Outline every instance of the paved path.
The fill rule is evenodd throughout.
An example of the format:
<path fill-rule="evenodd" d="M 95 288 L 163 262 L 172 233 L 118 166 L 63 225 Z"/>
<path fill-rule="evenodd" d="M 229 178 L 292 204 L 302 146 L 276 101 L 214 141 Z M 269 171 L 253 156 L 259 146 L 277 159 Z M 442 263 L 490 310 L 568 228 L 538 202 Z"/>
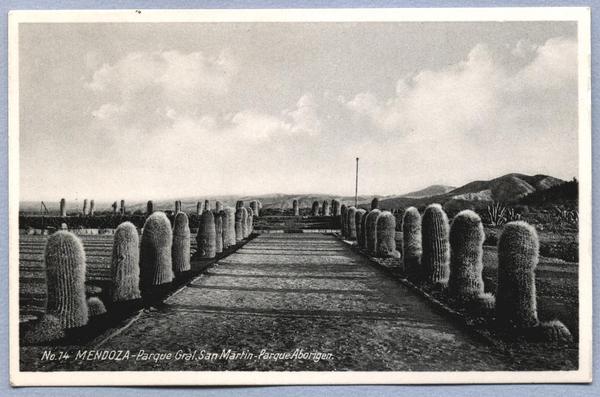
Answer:
<path fill-rule="evenodd" d="M 443 370 L 507 370 L 510 360 L 452 323 L 444 316 L 433 311 L 428 304 L 405 287 L 385 274 L 333 237 L 319 234 L 273 234 L 259 236 L 219 263 L 168 300 L 162 310 L 145 312 L 127 328 L 103 343 L 101 349 L 129 349 L 136 354 L 140 349 L 151 352 L 197 351 L 194 360 L 146 361 L 132 359 L 119 362 L 88 361 L 82 364 L 82 369 L 133 370 Z M 329 360 L 294 359 L 280 360 L 258 358 L 264 348 L 268 353 L 318 352 L 332 355 Z M 220 355 L 224 349 L 240 353 L 236 359 L 225 359 Z M 217 353 L 209 359 L 199 359 L 202 353 Z"/>

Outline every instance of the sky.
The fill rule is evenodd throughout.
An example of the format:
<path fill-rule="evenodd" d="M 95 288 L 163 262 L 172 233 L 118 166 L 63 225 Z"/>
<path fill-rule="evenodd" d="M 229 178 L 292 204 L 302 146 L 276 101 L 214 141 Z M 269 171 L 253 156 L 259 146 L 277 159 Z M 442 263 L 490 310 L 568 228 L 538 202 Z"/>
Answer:
<path fill-rule="evenodd" d="M 511 172 L 551 175 L 569 180 L 578 174 L 577 133 L 577 28 L 575 22 L 468 22 L 322 23 L 138 23 L 21 24 L 19 33 L 20 147 L 20 200 L 48 200 L 88 198 L 111 201 L 119 198 L 138 200 L 229 194 L 308 193 L 354 195 L 355 158 L 360 157 L 359 195 L 401 194 L 435 184 L 459 186 L 474 180 L 489 179 Z"/>

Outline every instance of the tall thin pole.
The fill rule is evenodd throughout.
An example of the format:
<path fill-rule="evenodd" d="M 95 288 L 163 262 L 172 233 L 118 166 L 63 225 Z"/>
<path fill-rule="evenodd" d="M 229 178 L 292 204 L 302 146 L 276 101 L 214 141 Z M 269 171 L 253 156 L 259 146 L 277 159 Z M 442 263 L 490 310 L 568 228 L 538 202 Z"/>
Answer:
<path fill-rule="evenodd" d="M 357 201 L 358 183 L 358 167 L 359 159 L 357 156 L 356 161 L 356 172 L 355 189 L 355 206 L 357 209 Z"/>

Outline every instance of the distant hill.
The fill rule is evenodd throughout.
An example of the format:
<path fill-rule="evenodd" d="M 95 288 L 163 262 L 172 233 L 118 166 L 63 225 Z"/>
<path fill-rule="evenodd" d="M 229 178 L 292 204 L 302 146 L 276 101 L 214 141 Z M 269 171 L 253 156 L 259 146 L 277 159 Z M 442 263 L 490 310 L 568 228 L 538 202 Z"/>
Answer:
<path fill-rule="evenodd" d="M 442 185 L 432 185 L 423 189 L 405 194 L 404 194 L 399 197 L 414 198 L 421 198 L 433 196 L 440 195 L 444 194 L 455 189 L 456 188 L 452 186 Z"/>

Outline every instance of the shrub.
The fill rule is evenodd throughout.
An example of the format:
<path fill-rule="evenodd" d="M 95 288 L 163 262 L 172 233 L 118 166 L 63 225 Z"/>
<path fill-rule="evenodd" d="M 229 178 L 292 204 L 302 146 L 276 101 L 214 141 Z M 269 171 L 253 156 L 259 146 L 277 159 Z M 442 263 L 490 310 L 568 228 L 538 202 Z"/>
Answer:
<path fill-rule="evenodd" d="M 113 246 L 111 267 L 112 283 L 112 300 L 115 302 L 132 300 L 141 298 L 139 287 L 140 279 L 139 254 L 140 248 L 138 232 L 135 226 L 129 222 L 124 222 L 117 227 L 113 241 Z"/>
<path fill-rule="evenodd" d="M 364 209 L 360 208 L 356 210 L 355 216 L 356 236 L 357 242 L 359 247 L 364 248 L 364 242 L 363 219 L 364 215 L 365 217 L 366 212 Z"/>
<path fill-rule="evenodd" d="M 88 323 L 88 309 L 86 301 L 85 290 L 86 257 L 82 243 L 75 235 L 67 231 L 58 231 L 50 236 L 46 243 L 44 257 L 47 274 L 47 285 L 48 289 L 47 302 L 47 313 L 58 318 L 62 327 L 66 329 L 81 327 Z"/>
<path fill-rule="evenodd" d="M 403 253 L 405 272 L 412 278 L 419 278 L 422 276 L 421 267 L 422 245 L 421 218 L 419 211 L 414 207 L 408 207 L 404 213 L 402 220 L 403 244 Z"/>
<path fill-rule="evenodd" d="M 183 211 L 176 214 L 174 221 L 172 253 L 173 266 L 173 270 L 176 274 L 188 271 L 191 269 L 190 259 L 191 255 L 190 250 L 190 241 L 191 239 L 190 234 L 189 221 L 187 216 Z"/>
<path fill-rule="evenodd" d="M 421 264 L 422 268 L 425 273 L 425 280 L 434 285 L 444 287 L 447 285 L 449 274 L 450 247 L 449 246 L 449 228 L 447 216 L 439 204 L 431 204 L 426 209 L 422 218 L 422 251 Z"/>
<path fill-rule="evenodd" d="M 148 217 L 144 225 L 141 241 L 140 258 L 140 285 L 142 294 L 151 293 L 152 287 L 170 283 L 174 277 L 172 267 L 172 257 L 171 253 L 172 243 L 172 232 L 169 220 L 165 214 L 160 211 L 156 211 Z"/>
<path fill-rule="evenodd" d="M 346 231 L 347 229 L 347 238 L 350 240 L 355 240 L 356 238 L 356 226 L 355 222 L 356 212 L 356 208 L 352 206 L 347 209 L 346 219 L 347 221 Z"/>
<path fill-rule="evenodd" d="M 377 247 L 377 220 L 380 215 L 381 211 L 378 209 L 373 209 L 367 214 L 366 225 L 366 246 L 367 250 L 370 254 L 375 255 Z"/>
<path fill-rule="evenodd" d="M 202 214 L 196 239 L 197 241 L 197 252 L 200 257 L 205 258 L 214 258 L 216 255 L 216 234 L 215 221 L 212 211 L 206 210 Z"/>

